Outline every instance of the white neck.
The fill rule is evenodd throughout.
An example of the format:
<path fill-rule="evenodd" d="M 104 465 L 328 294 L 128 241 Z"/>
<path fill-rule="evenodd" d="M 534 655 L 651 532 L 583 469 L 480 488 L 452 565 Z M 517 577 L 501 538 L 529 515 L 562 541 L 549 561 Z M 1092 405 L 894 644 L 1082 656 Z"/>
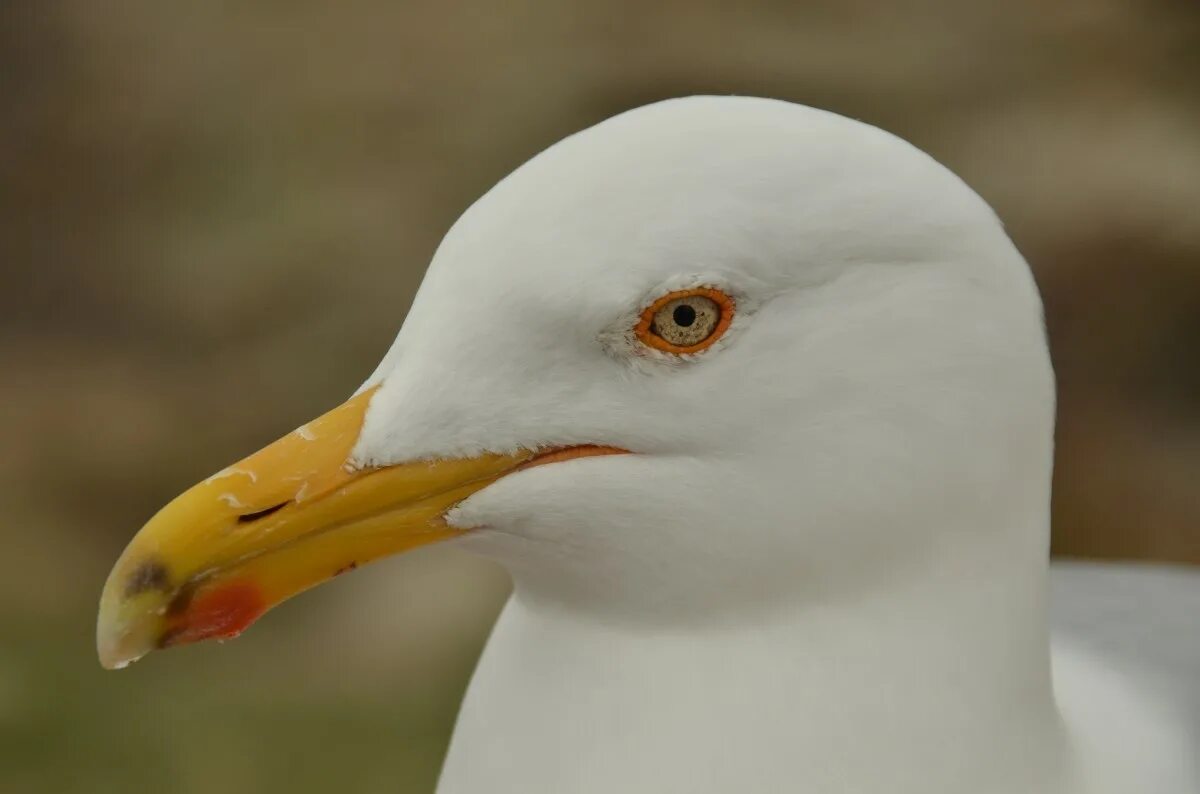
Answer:
<path fill-rule="evenodd" d="M 1011 535 L 1003 551 L 975 541 L 944 552 L 922 569 L 849 602 L 809 606 L 786 616 L 678 632 L 592 621 L 523 598 L 521 583 L 498 623 L 465 700 L 439 790 L 443 794 L 490 792 L 665 792 L 796 791 L 811 794 L 1027 794 L 1070 791 L 1067 749 L 1050 684 L 1044 549 L 1013 554 Z"/>

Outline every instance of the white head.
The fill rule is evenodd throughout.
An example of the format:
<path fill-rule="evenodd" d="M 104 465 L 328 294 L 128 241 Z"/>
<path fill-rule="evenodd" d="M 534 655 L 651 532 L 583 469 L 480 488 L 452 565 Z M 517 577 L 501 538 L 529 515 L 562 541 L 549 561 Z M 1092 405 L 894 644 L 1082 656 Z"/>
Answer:
<path fill-rule="evenodd" d="M 760 98 L 692 98 L 633 110 L 561 142 L 518 169 L 466 212 L 441 245 L 392 351 L 356 398 L 178 497 L 145 526 L 116 565 L 102 596 L 97 638 L 103 663 L 116 667 L 155 647 L 238 633 L 273 603 L 364 561 L 444 538 L 499 560 L 513 572 L 518 594 L 477 675 L 475 706 L 463 712 L 446 790 L 472 790 L 513 774 L 509 790 L 568 790 L 561 780 L 584 776 L 592 790 L 655 790 L 664 770 L 704 779 L 688 790 L 729 790 L 723 781 L 798 781 L 845 791 L 963 791 L 968 780 L 1026 792 L 1056 761 L 1043 599 L 1054 395 L 1038 296 L 1027 267 L 984 202 L 938 163 L 888 133 L 824 112 Z M 532 465 L 530 449 L 611 446 L 632 452 Z M 654 313 L 665 295 L 709 289 L 693 317 Z M 711 336 L 679 342 L 719 317 Z M 719 765 L 692 764 L 697 752 L 721 758 Z M 663 337 L 694 353 L 665 351 Z"/>
<path fill-rule="evenodd" d="M 1054 393 L 1038 296 L 1027 267 L 987 205 L 954 175 L 911 145 L 878 129 L 826 112 L 763 98 L 701 97 L 669 101 L 631 111 L 564 140 L 523 165 L 471 207 L 445 236 L 397 341 L 368 384 L 379 384 L 353 454 L 357 463 L 372 466 L 547 446 L 601 443 L 634 452 L 518 471 L 472 496 L 447 515 L 452 526 L 477 529 L 457 541 L 505 563 L 528 598 L 629 621 L 699 621 L 850 593 L 933 563 L 947 547 L 975 543 L 1032 561 L 1045 553 Z M 699 286 L 718 288 L 736 303 L 733 323 L 717 342 L 699 354 L 680 356 L 647 348 L 631 331 L 644 307 L 670 291 Z"/>

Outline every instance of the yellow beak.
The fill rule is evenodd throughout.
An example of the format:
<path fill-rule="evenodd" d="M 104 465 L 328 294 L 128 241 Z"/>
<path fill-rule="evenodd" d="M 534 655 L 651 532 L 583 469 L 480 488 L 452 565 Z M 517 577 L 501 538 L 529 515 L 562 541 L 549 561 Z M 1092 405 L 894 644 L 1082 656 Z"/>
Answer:
<path fill-rule="evenodd" d="M 448 460 L 414 462 L 378 469 L 356 470 L 346 465 L 373 393 L 368 391 L 180 495 L 154 516 L 132 540 L 110 574 L 101 595 L 96 644 L 102 666 L 119 669 L 151 650 L 210 638 L 236 636 L 273 605 L 338 574 L 379 558 L 461 534 L 442 520 L 447 509 L 535 457 L 533 452 Z"/>

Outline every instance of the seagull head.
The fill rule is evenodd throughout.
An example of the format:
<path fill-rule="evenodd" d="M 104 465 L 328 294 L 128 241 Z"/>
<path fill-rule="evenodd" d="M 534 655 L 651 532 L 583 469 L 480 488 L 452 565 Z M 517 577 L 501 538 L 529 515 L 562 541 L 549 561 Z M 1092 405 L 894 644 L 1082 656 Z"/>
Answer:
<path fill-rule="evenodd" d="M 698 97 L 664 102 L 628 112 L 565 139 L 518 168 L 466 211 L 441 243 L 397 339 L 373 375 L 348 402 L 183 493 L 146 523 L 114 567 L 101 598 L 97 644 L 105 666 L 120 666 L 152 649 L 238 633 L 274 604 L 350 568 L 433 541 L 448 541 L 497 560 L 511 570 L 519 598 L 604 619 L 653 624 L 704 623 L 804 605 L 885 584 L 897 571 L 928 566 L 944 548 L 965 544 L 1044 554 L 1044 536 L 1008 537 L 1025 520 L 1042 527 L 1047 498 L 1054 395 L 1039 299 L 1030 272 L 988 206 L 955 175 L 904 141 L 866 124 L 795 104 L 755 98 Z"/>

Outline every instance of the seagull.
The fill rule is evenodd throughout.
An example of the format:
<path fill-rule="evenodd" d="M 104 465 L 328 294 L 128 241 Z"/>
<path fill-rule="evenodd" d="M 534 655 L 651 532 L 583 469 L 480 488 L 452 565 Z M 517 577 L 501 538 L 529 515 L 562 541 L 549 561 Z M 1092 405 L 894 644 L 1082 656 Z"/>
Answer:
<path fill-rule="evenodd" d="M 1200 777 L 1190 764 L 1199 740 L 1184 708 L 1200 691 L 1197 643 L 1182 631 L 1139 641 L 1194 674 L 1152 676 L 1111 656 L 1112 625 L 1089 645 L 1088 599 L 1065 611 L 1080 637 L 1052 628 L 1048 550 L 1055 389 L 1038 292 L 1030 270 L 988 205 L 953 173 L 905 141 L 865 123 L 797 104 L 751 97 L 687 97 L 636 108 L 569 137 L 525 163 L 471 206 L 444 237 L 394 344 L 370 378 L 346 403 L 184 492 L 138 531 L 114 567 L 101 596 L 96 640 L 102 665 L 117 669 L 155 649 L 236 635 L 281 600 L 372 560 L 435 542 L 454 545 L 502 563 L 514 584 L 466 694 L 438 787 L 441 794 L 809 792 L 816 794 L 1196 794 Z M 1155 569 L 1118 580 L 1144 597 L 1132 620 L 1200 604 L 1200 576 Z M 1104 593 L 1112 572 L 1077 566 L 1059 596 Z"/>

